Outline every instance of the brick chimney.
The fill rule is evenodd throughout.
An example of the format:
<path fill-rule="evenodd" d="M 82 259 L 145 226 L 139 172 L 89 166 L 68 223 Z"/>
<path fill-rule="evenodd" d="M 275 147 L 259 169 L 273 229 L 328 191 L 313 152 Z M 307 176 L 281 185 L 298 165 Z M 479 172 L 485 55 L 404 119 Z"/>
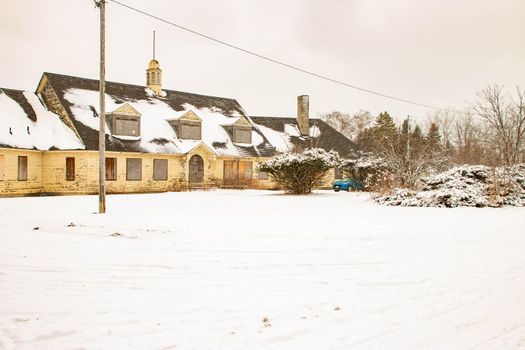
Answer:
<path fill-rule="evenodd" d="M 309 136 L 309 130 L 310 126 L 309 119 L 309 95 L 302 95 L 297 98 L 298 105 L 297 114 L 297 120 L 298 128 L 300 132 L 301 136 Z"/>

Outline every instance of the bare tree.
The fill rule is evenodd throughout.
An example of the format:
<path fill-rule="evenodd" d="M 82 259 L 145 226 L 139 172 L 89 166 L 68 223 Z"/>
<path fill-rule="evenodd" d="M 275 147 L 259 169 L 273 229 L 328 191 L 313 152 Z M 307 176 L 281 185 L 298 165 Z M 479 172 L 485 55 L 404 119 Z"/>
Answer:
<path fill-rule="evenodd" d="M 426 126 L 429 128 L 432 123 L 436 124 L 440 131 L 442 143 L 443 148 L 453 144 L 452 138 L 453 134 L 454 125 L 457 119 L 461 116 L 461 112 L 450 109 L 444 110 L 439 110 L 435 112 L 430 116 Z"/>
<path fill-rule="evenodd" d="M 455 148 L 454 162 L 458 164 L 474 164 L 487 163 L 484 160 L 484 152 L 482 152 L 481 141 L 480 135 L 483 135 L 480 124 L 471 113 L 465 113 L 456 117 L 452 127 L 453 131 L 451 140 Z"/>
<path fill-rule="evenodd" d="M 360 110 L 351 116 L 350 114 L 337 111 L 334 111 L 320 115 L 321 119 L 344 135 L 353 140 L 366 128 L 370 127 L 372 123 L 373 119 L 369 111 L 364 110 Z"/>
<path fill-rule="evenodd" d="M 321 119 L 334 128 L 346 136 L 348 137 L 353 133 L 351 118 L 350 114 L 337 111 L 334 111 L 320 115 Z"/>
<path fill-rule="evenodd" d="M 491 85 L 477 93 L 477 100 L 473 104 L 473 110 L 478 115 L 491 127 L 491 138 L 497 151 L 499 163 L 506 165 L 512 165 L 522 161 L 523 144 L 523 140 L 525 133 L 525 92 L 517 86 L 517 99 L 512 98 L 503 92 L 503 88 L 497 85 Z"/>

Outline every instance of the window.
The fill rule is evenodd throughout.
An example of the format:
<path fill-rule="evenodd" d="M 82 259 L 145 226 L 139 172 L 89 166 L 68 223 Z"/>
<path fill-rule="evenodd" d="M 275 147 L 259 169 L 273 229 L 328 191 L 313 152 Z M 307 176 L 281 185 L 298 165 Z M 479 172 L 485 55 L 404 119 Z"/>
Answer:
<path fill-rule="evenodd" d="M 225 184 L 235 184 L 245 182 L 247 182 L 252 179 L 253 173 L 253 163 L 250 161 L 242 161 L 232 160 L 230 161 L 224 161 L 223 166 L 223 177 Z"/>
<path fill-rule="evenodd" d="M 269 177 L 267 172 L 261 172 L 263 171 L 259 172 L 258 177 L 259 180 L 268 180 Z"/>
<path fill-rule="evenodd" d="M 251 127 L 234 127 L 233 132 L 233 142 L 240 143 L 244 143 L 251 144 L 252 142 L 252 132 Z"/>
<path fill-rule="evenodd" d="M 139 127 L 139 121 L 137 120 L 124 119 L 116 118 L 115 121 L 114 134 L 116 135 L 129 136 L 140 136 Z"/>
<path fill-rule="evenodd" d="M 106 158 L 106 181 L 113 181 L 117 180 L 117 158 Z"/>
<path fill-rule="evenodd" d="M 73 157 L 66 157 L 66 181 L 74 181 L 75 179 L 75 158 Z"/>
<path fill-rule="evenodd" d="M 244 180 L 244 181 L 253 179 L 252 178 L 252 169 L 253 171 L 252 162 L 250 161 L 240 161 L 239 164 L 239 176 L 240 180 Z"/>
<path fill-rule="evenodd" d="M 167 180 L 168 176 L 168 160 L 166 159 L 154 159 L 153 162 L 153 179 L 159 181 L 163 181 Z"/>
<path fill-rule="evenodd" d="M 201 138 L 201 121 L 196 121 L 182 120 L 180 121 L 179 132 L 179 139 L 200 140 Z"/>
<path fill-rule="evenodd" d="M 0 155 L 0 181 L 4 180 L 4 156 L 2 155 Z"/>
<path fill-rule="evenodd" d="M 223 178 L 225 183 L 235 183 L 238 178 L 238 161 L 232 160 L 225 160 L 223 164 Z"/>
<path fill-rule="evenodd" d="M 126 180 L 129 181 L 141 181 L 142 179 L 142 159 L 138 158 L 127 158 L 126 161 Z"/>
<path fill-rule="evenodd" d="M 18 180 L 21 181 L 26 181 L 28 177 L 28 161 L 27 156 L 19 156 L 18 159 Z"/>

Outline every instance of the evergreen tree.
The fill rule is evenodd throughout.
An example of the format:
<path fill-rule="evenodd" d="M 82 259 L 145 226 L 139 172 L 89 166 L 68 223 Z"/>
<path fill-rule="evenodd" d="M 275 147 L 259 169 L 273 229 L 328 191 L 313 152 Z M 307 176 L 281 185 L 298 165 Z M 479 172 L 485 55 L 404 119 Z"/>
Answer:
<path fill-rule="evenodd" d="M 373 127 L 374 137 L 374 146 L 375 150 L 387 147 L 395 142 L 397 138 L 397 129 L 395 124 L 392 118 L 387 111 L 380 113 L 376 119 L 375 126 Z"/>
<path fill-rule="evenodd" d="M 432 150 L 437 151 L 441 149 L 441 137 L 439 133 L 439 129 L 436 123 L 431 123 L 426 136 L 426 143 L 429 149 Z"/>
<path fill-rule="evenodd" d="M 411 143 L 415 149 L 419 150 L 424 148 L 425 139 L 422 132 L 421 128 L 417 124 L 411 134 Z"/>
<path fill-rule="evenodd" d="M 392 118 L 389 113 L 385 111 L 385 112 L 380 113 L 376 119 L 375 125 L 374 128 L 375 129 L 377 133 L 385 135 L 394 134 L 396 133 L 396 126 Z"/>

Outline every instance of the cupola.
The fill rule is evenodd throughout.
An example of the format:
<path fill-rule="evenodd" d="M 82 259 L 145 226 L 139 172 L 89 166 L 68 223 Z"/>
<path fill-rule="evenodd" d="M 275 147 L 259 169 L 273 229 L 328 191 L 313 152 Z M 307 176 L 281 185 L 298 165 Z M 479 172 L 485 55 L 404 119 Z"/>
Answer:
<path fill-rule="evenodd" d="M 159 63 L 155 58 L 155 31 L 153 37 L 153 59 L 149 63 L 147 71 L 147 87 L 152 90 L 155 95 L 160 96 L 162 95 L 162 71 Z"/>

